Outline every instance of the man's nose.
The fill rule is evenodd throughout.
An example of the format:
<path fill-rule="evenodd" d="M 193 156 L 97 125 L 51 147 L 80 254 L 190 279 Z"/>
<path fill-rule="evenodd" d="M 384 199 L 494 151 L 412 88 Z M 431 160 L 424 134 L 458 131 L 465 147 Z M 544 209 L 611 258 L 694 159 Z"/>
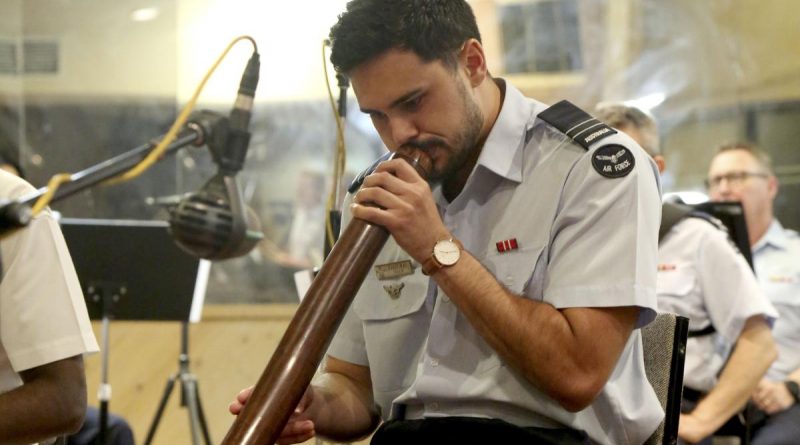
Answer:
<path fill-rule="evenodd" d="M 399 147 L 414 139 L 418 136 L 419 132 L 418 128 L 412 120 L 403 118 L 396 118 L 391 120 L 390 125 L 391 137 L 396 147 Z"/>
<path fill-rule="evenodd" d="M 722 177 L 714 187 L 711 193 L 712 199 L 717 200 L 729 200 L 732 196 L 732 188 L 731 188 L 728 180 Z"/>

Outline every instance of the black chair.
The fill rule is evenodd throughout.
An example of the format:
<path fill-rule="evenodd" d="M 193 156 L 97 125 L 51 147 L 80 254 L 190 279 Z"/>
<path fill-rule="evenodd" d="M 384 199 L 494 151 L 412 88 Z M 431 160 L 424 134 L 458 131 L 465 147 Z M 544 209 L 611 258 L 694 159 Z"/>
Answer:
<path fill-rule="evenodd" d="M 653 434 L 645 443 L 647 445 L 676 444 L 678 439 L 678 429 L 683 383 L 684 365 L 688 333 L 689 319 L 685 317 L 670 313 L 659 313 L 654 321 L 642 329 L 642 338 L 644 350 L 644 359 L 647 378 L 654 389 L 665 412 L 664 420 Z"/>

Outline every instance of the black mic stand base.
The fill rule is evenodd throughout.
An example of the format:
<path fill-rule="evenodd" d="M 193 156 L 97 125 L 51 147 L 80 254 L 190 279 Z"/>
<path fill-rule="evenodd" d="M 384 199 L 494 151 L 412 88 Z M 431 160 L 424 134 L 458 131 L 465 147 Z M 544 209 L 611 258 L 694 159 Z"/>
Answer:
<path fill-rule="evenodd" d="M 182 321 L 182 328 L 181 353 L 179 359 L 179 371 L 168 379 L 156 413 L 148 430 L 144 445 L 150 445 L 160 422 L 167 403 L 177 381 L 181 384 L 181 405 L 187 408 L 193 445 L 199 445 L 201 434 L 205 445 L 212 445 L 200 399 L 197 379 L 190 371 L 189 367 L 188 344 L 188 322 Z"/>

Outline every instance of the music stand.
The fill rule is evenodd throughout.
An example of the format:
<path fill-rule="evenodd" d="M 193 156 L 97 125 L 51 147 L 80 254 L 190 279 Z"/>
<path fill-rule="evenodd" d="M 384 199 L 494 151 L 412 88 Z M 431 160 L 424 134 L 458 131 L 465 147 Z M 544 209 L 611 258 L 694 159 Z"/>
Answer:
<path fill-rule="evenodd" d="M 90 318 L 102 320 L 102 357 L 101 382 L 98 392 L 100 404 L 100 429 L 98 444 L 105 445 L 107 437 L 108 409 L 112 389 L 108 381 L 109 331 L 110 320 L 137 320 L 180 321 L 182 325 L 181 348 L 178 371 L 169 378 L 155 417 L 150 427 L 146 443 L 150 444 L 175 382 L 180 379 L 182 392 L 181 405 L 188 408 L 193 443 L 197 443 L 201 433 L 206 444 L 210 445 L 211 441 L 200 401 L 197 380 L 189 369 L 188 340 L 188 321 L 198 321 L 208 276 L 209 262 L 192 257 L 177 247 L 169 235 L 166 221 L 103 220 L 97 219 L 61 219 L 61 227 L 85 296 Z"/>

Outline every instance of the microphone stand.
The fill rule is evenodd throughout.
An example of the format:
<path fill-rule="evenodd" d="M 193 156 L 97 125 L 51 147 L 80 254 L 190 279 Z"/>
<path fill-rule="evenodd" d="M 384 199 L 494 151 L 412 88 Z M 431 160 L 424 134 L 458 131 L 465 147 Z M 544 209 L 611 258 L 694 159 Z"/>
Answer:
<path fill-rule="evenodd" d="M 157 144 L 160 137 L 148 143 L 135 148 L 122 154 L 70 175 L 71 180 L 61 185 L 54 194 L 51 202 L 55 202 L 73 195 L 129 170 L 143 160 Z M 224 117 L 216 113 L 204 110 L 196 113 L 166 150 L 164 156 L 173 154 L 183 147 L 190 145 L 203 146 L 212 135 L 212 131 Z M 48 187 L 45 186 L 16 200 L 4 203 L 0 208 L 0 236 L 19 227 L 26 226 L 30 219 L 30 209 L 38 199 L 48 191 Z"/>

